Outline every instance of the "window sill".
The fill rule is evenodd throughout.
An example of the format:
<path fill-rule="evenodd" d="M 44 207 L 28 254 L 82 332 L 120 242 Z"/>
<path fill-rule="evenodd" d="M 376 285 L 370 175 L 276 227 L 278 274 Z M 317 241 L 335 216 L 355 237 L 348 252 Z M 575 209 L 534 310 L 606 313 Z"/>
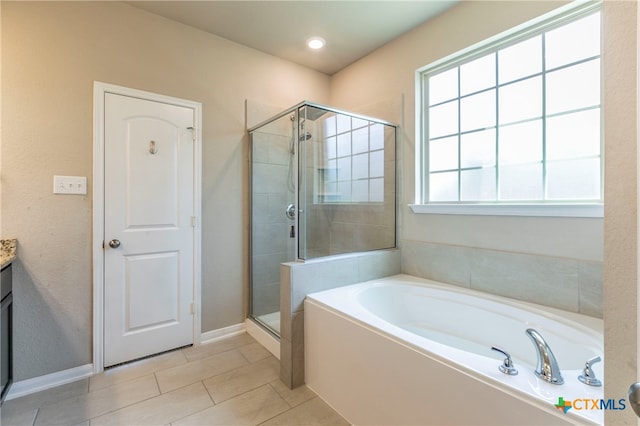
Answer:
<path fill-rule="evenodd" d="M 600 218 L 604 217 L 604 208 L 603 204 L 411 204 L 409 206 L 414 213 L 421 214 L 462 215 L 503 216 L 548 217 Z"/>

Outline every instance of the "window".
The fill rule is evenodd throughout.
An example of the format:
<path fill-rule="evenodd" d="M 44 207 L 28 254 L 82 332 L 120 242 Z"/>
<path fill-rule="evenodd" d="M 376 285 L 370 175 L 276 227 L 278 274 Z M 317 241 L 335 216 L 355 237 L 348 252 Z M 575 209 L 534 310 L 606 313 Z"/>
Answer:
<path fill-rule="evenodd" d="M 597 5 L 590 5 L 527 27 L 429 66 L 420 71 L 422 106 L 422 189 L 419 195 L 425 203 L 517 204 L 526 203 L 570 204 L 602 202 L 602 180 L 600 11 Z"/>
<path fill-rule="evenodd" d="M 342 114 L 329 115 L 323 122 L 323 148 L 326 167 L 321 168 L 323 175 L 321 182 L 323 189 L 318 201 L 325 203 L 382 203 L 384 198 L 385 152 L 385 124 L 378 123 Z"/>

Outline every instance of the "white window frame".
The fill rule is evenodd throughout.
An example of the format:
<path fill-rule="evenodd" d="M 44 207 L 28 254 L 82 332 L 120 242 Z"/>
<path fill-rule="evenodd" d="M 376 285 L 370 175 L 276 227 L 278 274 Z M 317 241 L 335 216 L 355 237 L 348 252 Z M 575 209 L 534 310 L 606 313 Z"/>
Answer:
<path fill-rule="evenodd" d="M 601 10 L 603 4 L 599 1 L 594 2 L 575 2 L 562 7 L 495 36 L 427 65 L 416 70 L 416 156 L 415 160 L 416 174 L 415 196 L 416 204 L 410 204 L 413 213 L 468 215 L 533 216 L 603 218 L 604 208 L 602 201 L 585 203 L 567 202 L 554 203 L 546 201 L 517 203 L 495 202 L 472 203 L 458 202 L 447 203 L 426 201 L 426 187 L 428 183 L 428 168 L 427 163 L 428 155 L 427 118 L 426 79 L 425 74 L 429 71 L 460 65 L 474 59 L 545 32 Z M 604 179 L 603 138 L 601 134 L 601 195 Z M 602 95 L 602 77 L 601 79 L 601 97 Z M 603 113 L 601 101 L 600 113 Z M 601 133 L 605 130 L 601 127 Z"/>

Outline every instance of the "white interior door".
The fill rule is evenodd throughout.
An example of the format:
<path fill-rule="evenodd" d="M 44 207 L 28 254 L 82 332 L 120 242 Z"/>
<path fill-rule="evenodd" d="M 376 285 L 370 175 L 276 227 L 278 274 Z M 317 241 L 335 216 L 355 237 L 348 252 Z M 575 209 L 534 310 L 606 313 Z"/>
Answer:
<path fill-rule="evenodd" d="M 104 320 L 104 363 L 105 367 L 193 343 L 194 335 L 193 297 L 194 293 L 194 159 L 195 145 L 194 141 L 195 111 L 191 108 L 106 92 L 104 108 Z"/>

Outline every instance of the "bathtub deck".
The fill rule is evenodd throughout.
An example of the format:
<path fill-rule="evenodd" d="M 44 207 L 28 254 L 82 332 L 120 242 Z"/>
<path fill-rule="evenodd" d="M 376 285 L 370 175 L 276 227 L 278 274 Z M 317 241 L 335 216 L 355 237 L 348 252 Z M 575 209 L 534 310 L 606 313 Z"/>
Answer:
<path fill-rule="evenodd" d="M 307 385 L 352 424 L 409 424 L 432 425 L 450 424 L 507 425 L 603 424 L 602 410 L 583 411 L 569 410 L 566 414 L 555 407 L 560 396 L 566 400 L 602 398 L 602 389 L 586 386 L 577 380 L 579 370 L 563 369 L 566 381 L 562 386 L 549 384 L 535 377 L 532 365 L 521 364 L 518 376 L 506 376 L 498 371 L 499 357 L 482 355 L 444 344 L 411 332 L 410 321 L 422 321 L 423 308 L 434 310 L 435 306 L 428 305 L 441 293 L 417 294 L 396 276 L 310 295 L 305 301 L 304 333 L 305 337 L 305 375 Z M 377 292 L 384 300 L 367 300 L 369 290 L 383 289 L 388 285 L 397 285 L 398 290 L 411 292 L 409 298 L 396 298 L 389 292 Z M 557 325 L 570 326 L 569 322 L 550 314 L 541 316 L 548 322 L 544 326 L 546 331 Z M 467 318 L 465 324 L 472 329 L 470 338 L 475 338 L 483 319 Z M 456 309 L 468 310 L 472 302 L 468 297 L 454 296 L 464 300 Z M 523 305 L 522 324 L 523 330 L 527 328 L 528 308 Z M 442 284 L 425 281 L 424 288 L 433 287 L 442 290 Z M 512 312 L 518 303 L 506 301 L 506 312 Z M 574 323 L 575 330 L 584 329 L 579 323 Z M 598 331 L 594 330 L 593 341 L 597 341 Z M 534 349 L 530 342 L 525 342 L 532 353 Z M 382 310 L 377 313 L 370 310 L 374 306 Z"/>

